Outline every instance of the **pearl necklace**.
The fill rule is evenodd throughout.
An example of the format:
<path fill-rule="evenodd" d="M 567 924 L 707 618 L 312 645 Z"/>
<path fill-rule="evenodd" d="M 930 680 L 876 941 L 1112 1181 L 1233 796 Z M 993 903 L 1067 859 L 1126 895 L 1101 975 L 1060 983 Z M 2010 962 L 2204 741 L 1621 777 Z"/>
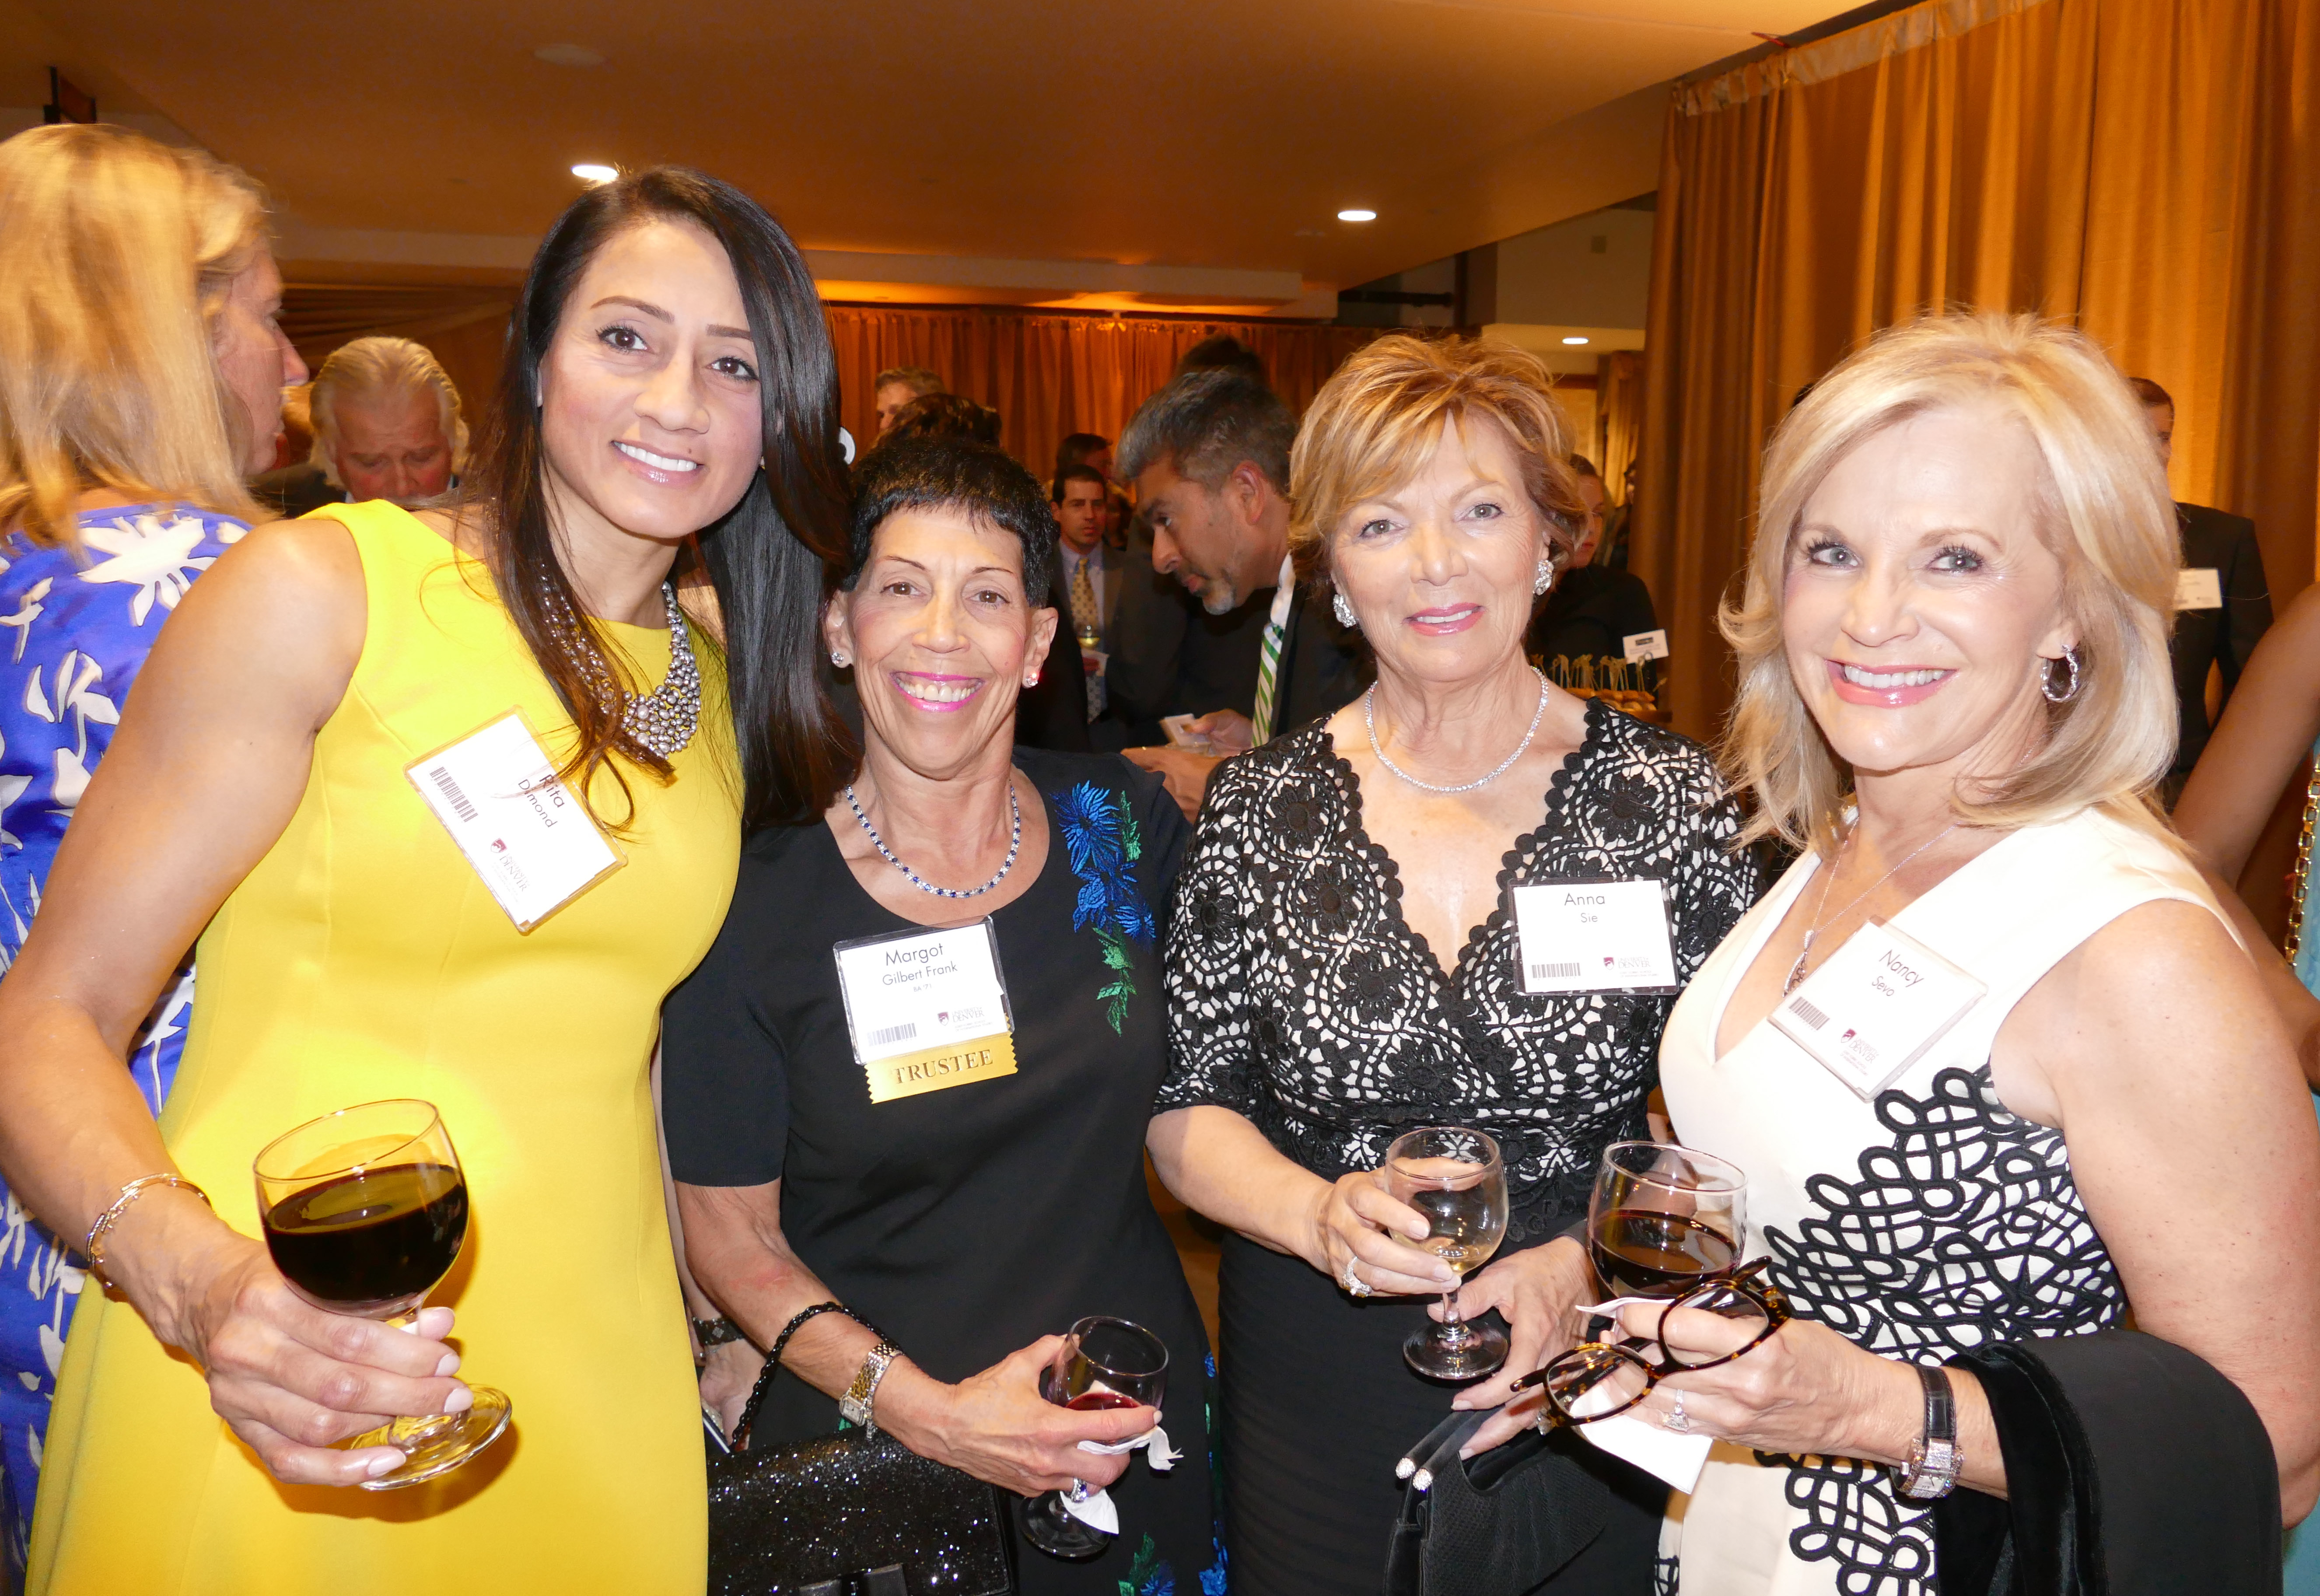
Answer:
<path fill-rule="evenodd" d="M 1011 831 L 1010 847 L 1005 859 L 996 874 L 983 885 L 971 889 L 953 889 L 930 884 L 899 858 L 888 848 L 856 800 L 853 785 L 849 784 L 843 793 L 857 821 L 883 857 L 902 873 L 911 884 L 929 894 L 955 899 L 971 898 L 992 891 L 1006 878 L 1018 857 L 1021 838 L 1021 821 L 1020 805 L 1010 777 L 1009 790 Z"/>
<path fill-rule="evenodd" d="M 1364 698 L 1364 723 L 1373 753 L 1384 768 L 1406 783 L 1425 791 L 1440 794 L 1454 794 L 1477 790 L 1502 775 L 1520 758 L 1532 741 L 1541 721 L 1547 699 L 1547 681 L 1542 673 L 1533 669 L 1539 681 L 1539 699 L 1532 721 L 1517 748 L 1492 771 L 1472 782 L 1453 785 L 1438 785 L 1423 781 L 1400 769 L 1385 754 L 1374 730 L 1373 704 L 1376 689 L 1374 683 Z"/>

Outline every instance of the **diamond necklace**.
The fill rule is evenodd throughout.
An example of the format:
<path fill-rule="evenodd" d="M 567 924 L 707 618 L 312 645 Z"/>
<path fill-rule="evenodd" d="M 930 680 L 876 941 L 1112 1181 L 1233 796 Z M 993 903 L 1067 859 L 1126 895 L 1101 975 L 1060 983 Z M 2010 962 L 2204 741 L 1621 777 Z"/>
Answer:
<path fill-rule="evenodd" d="M 554 588 L 542 588 L 541 596 L 560 650 L 580 673 L 599 705 L 619 711 L 623 730 L 639 747 L 665 760 L 685 748 L 697 729 L 701 696 L 699 671 L 674 584 L 666 582 L 661 586 L 671 634 L 670 664 L 662 684 L 648 694 L 633 694 L 621 689 L 598 650 L 585 642 L 585 633 L 569 603 Z"/>
<path fill-rule="evenodd" d="M 1857 818 L 1853 830 L 1848 833 L 1824 882 L 1816 911 L 1816 923 L 1808 929 L 1799 954 L 1786 978 L 1782 990 L 1783 996 L 1793 992 L 1805 977 L 1807 959 L 1819 930 L 1860 904 L 1866 897 L 1890 880 L 1899 870 L 1963 822 L 1953 821 L 1917 848 L 1839 911 L 1836 916 L 1824 916 L 1826 898 L 1844 853 L 1858 832 L 1859 823 Z"/>
<path fill-rule="evenodd" d="M 853 784 L 849 784 L 843 793 L 855 816 L 881 856 L 903 874 L 908 881 L 924 893 L 946 898 L 961 899 L 982 895 L 996 888 L 1007 876 L 1018 857 L 1021 838 L 1021 821 L 1019 801 L 1010 778 L 1008 788 L 1011 827 L 1010 848 L 997 873 L 983 885 L 970 889 L 953 889 L 930 884 L 898 857 L 888 848 L 856 800 Z"/>
<path fill-rule="evenodd" d="M 1539 699 L 1532 721 L 1517 748 L 1495 768 L 1477 780 L 1455 785 L 1439 785 L 1420 780 L 1394 765 L 1383 750 L 1374 729 L 1373 706 L 1376 685 L 1372 686 L 1364 698 L 1364 723 L 1372 751 L 1382 766 L 1404 782 L 1431 793 L 1452 794 L 1473 791 L 1490 784 L 1509 770 L 1521 757 L 1531 743 L 1542 720 L 1547 698 L 1547 679 L 1534 667 L 1539 685 Z"/>

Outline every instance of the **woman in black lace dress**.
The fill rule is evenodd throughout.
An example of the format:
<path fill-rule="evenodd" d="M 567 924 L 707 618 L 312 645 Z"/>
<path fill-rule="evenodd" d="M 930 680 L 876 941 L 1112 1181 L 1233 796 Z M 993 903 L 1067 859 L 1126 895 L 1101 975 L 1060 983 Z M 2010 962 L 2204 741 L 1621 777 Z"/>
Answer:
<path fill-rule="evenodd" d="M 1379 659 L 1373 694 L 1220 767 L 1203 809 L 1167 946 L 1173 1058 L 1149 1142 L 1164 1178 L 1186 1202 L 1229 1228 L 1222 1274 L 1221 1407 L 1228 1542 L 1237 1596 L 1374 1592 L 1400 1493 L 1393 1463 L 1452 1408 L 1498 1408 L 1511 1380 L 1555 1350 L 1588 1277 L 1581 1247 L 1563 1233 L 1582 1218 L 1600 1149 L 1640 1134 L 1670 995 L 1601 991 L 1527 993 L 1509 889 L 1558 881 L 1651 880 L 1663 884 L 1678 985 L 1753 901 L 1755 869 L 1729 846 L 1740 826 L 1704 752 L 1684 739 L 1551 686 L 1524 661 L 1521 636 L 1581 514 L 1544 367 L 1505 347 L 1390 337 L 1353 358 L 1318 397 L 1295 449 L 1293 548 L 1303 577 L 1334 585 L 1340 620 L 1361 627 Z M 1437 1123 L 1481 1128 L 1501 1144 L 1513 1212 L 1499 1258 L 1464 1284 L 1461 1311 L 1504 1315 L 1513 1348 L 1501 1374 L 1462 1392 L 1419 1378 L 1403 1362 L 1401 1344 L 1451 1279 L 1437 1259 L 1409 1243 L 1425 1222 L 1385 1194 L 1370 1174 L 1401 1131 Z M 1566 1436 L 1560 1445 L 1612 1491 L 1605 1530 L 1552 1582 L 1555 1592 L 1647 1591 L 1660 1486 Z M 1497 1444 L 1534 1417 L 1529 1395 L 1486 1421 L 1468 1453 Z"/>

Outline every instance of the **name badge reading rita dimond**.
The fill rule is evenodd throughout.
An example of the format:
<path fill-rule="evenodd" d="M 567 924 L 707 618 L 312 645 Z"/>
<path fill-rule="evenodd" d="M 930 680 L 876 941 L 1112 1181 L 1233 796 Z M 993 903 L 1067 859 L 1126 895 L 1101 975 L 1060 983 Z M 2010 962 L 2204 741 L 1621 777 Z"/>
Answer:
<path fill-rule="evenodd" d="M 966 926 L 911 931 L 839 943 L 834 948 L 851 1041 L 874 1105 L 1016 1074 L 1011 1020 L 993 926 L 987 917 Z"/>

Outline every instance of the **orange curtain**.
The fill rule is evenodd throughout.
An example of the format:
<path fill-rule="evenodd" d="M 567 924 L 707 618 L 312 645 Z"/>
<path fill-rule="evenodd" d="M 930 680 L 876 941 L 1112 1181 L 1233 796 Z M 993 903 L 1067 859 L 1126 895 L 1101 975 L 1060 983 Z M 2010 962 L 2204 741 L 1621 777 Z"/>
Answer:
<path fill-rule="evenodd" d="M 1675 723 L 1696 737 L 1714 734 L 1732 686 L 1715 610 L 1743 561 L 1763 440 L 1801 388 L 1879 327 L 1943 304 L 2031 311 L 2073 321 L 2106 344 L 2125 372 L 2153 377 L 2178 397 L 2173 479 L 2178 495 L 2255 517 L 2274 594 L 2284 600 L 2312 580 L 2320 500 L 2320 150 L 2309 131 L 2320 102 L 2320 11 L 2297 0 L 1931 0 L 1867 25 L 1676 92 L 1668 117 L 1647 344 L 1639 495 L 1631 566 L 1650 583 L 1670 629 Z"/>
<path fill-rule="evenodd" d="M 1598 367 L 1594 454 L 1611 502 L 1625 503 L 1625 472 L 1638 452 L 1642 422 L 1643 355 L 1636 351 L 1617 351 L 1599 357 Z"/>
<path fill-rule="evenodd" d="M 873 384 L 878 371 L 899 366 L 920 366 L 938 373 L 951 389 L 991 406 L 1001 413 L 1004 446 L 1044 477 L 1052 470 L 1057 443 L 1068 433 L 1088 431 L 1115 440 L 1140 402 L 1168 382 L 1177 359 L 1199 340 L 1221 331 L 1239 338 L 1262 358 L 1275 387 L 1299 413 L 1346 356 L 1377 335 L 1375 330 L 1247 322 L 1219 322 L 1102 317 L 974 308 L 898 308 L 832 305 L 825 309 L 838 358 L 844 423 L 861 445 L 875 437 Z"/>

